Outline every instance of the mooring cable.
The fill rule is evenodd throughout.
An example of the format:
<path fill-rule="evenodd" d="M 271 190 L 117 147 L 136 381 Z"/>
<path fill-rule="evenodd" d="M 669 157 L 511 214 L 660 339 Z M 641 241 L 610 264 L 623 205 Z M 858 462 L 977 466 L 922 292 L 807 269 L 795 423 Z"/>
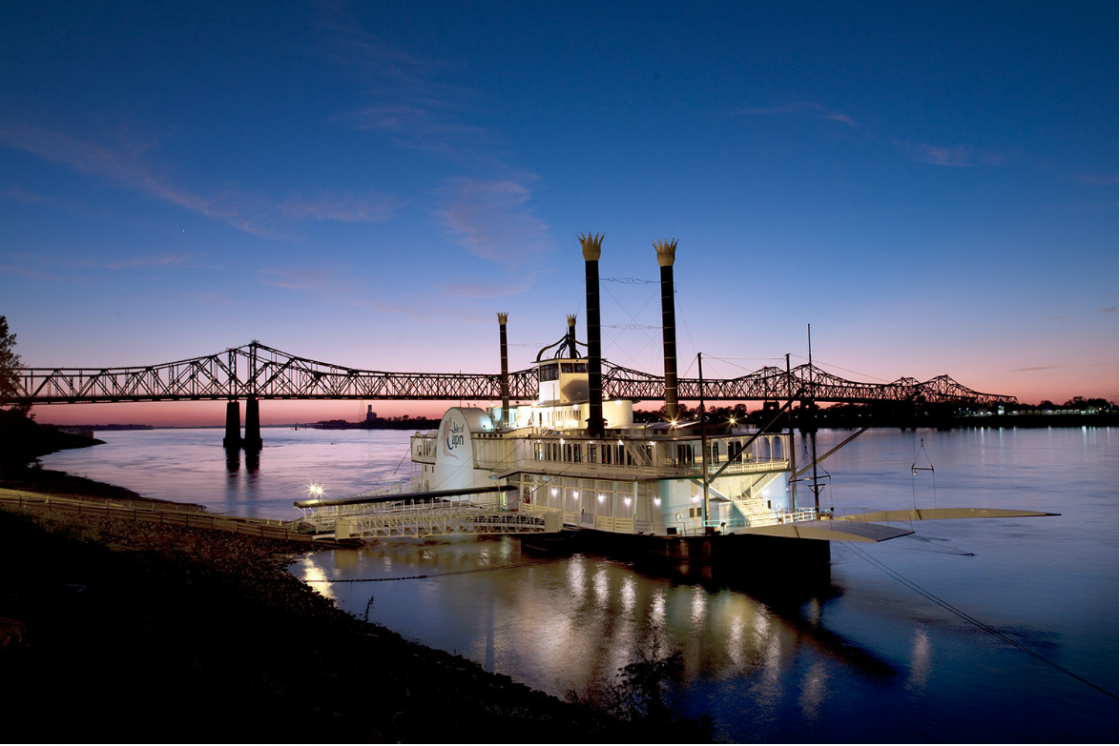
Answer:
<path fill-rule="evenodd" d="M 877 568 L 917 593 L 969 623 L 1058 670 L 1114 699 L 1118 699 L 1117 695 L 1066 668 L 961 610 L 898 573 L 857 547 L 848 544 L 848 548 Z"/>

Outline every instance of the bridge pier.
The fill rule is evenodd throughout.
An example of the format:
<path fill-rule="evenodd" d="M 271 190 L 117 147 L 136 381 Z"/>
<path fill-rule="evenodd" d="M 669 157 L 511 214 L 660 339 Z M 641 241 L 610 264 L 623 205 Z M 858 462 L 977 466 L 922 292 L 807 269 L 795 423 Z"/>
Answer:
<path fill-rule="evenodd" d="M 260 431 L 260 425 L 259 402 L 255 397 L 251 396 L 247 398 L 245 429 L 245 433 L 243 441 L 243 445 L 247 452 L 258 451 L 263 447 L 263 442 Z"/>
<path fill-rule="evenodd" d="M 226 415 L 225 436 L 223 440 L 223 446 L 227 449 L 238 449 L 241 447 L 240 424 L 240 413 L 239 402 L 236 400 L 231 400 L 227 402 Z"/>

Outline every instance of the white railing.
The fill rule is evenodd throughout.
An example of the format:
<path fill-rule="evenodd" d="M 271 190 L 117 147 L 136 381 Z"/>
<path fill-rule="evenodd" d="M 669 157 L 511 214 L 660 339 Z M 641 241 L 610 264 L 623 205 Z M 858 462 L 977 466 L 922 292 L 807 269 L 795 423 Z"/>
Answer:
<path fill-rule="evenodd" d="M 337 538 L 399 538 L 447 535 L 540 533 L 546 531 L 546 522 L 542 516 L 500 509 L 497 503 L 479 504 L 463 501 L 450 503 L 388 503 L 339 506 L 327 506 L 306 511 L 304 521 L 321 532 L 334 531 Z M 331 508 L 348 508 L 345 512 Z"/>

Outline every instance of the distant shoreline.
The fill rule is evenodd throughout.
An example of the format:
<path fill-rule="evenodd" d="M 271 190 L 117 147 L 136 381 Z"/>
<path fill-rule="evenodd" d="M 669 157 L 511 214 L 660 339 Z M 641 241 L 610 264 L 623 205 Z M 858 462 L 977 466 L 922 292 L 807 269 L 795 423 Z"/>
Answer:
<path fill-rule="evenodd" d="M 922 429 L 1016 428 L 1063 427 L 1120 427 L 1120 416 L 1116 413 L 1099 413 L 1090 415 L 1041 414 L 1021 415 L 998 415 L 938 418 L 915 418 L 905 421 L 900 419 L 876 423 L 871 429 L 917 428 Z M 293 429 L 322 430 L 435 430 L 441 421 L 433 419 L 424 424 L 389 424 L 370 426 L 360 423 L 348 423 L 337 425 L 325 425 L 317 423 L 293 423 L 261 425 L 262 430 Z M 203 425 L 134 425 L 105 427 L 93 425 L 52 425 L 62 430 L 85 430 L 95 432 L 167 430 L 222 430 L 225 426 L 220 424 Z M 819 429 L 850 429 L 864 427 L 867 421 L 854 418 L 823 418 L 816 424 Z M 795 414 L 795 428 L 803 427 Z M 709 419 L 709 424 L 716 424 L 714 420 Z"/>

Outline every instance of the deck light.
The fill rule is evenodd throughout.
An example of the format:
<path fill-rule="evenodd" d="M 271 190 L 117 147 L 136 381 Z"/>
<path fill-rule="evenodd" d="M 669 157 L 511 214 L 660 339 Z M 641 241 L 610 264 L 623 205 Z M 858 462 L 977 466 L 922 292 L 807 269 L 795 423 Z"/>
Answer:
<path fill-rule="evenodd" d="M 604 501 L 605 500 L 605 496 L 603 494 L 599 494 L 598 496 L 598 500 L 600 503 Z"/>
<path fill-rule="evenodd" d="M 629 497 L 625 497 L 624 500 L 625 505 L 628 506 L 631 504 L 631 498 Z"/>
<path fill-rule="evenodd" d="M 574 491 L 573 493 L 573 497 L 578 499 L 579 495 L 579 493 L 578 491 Z"/>
<path fill-rule="evenodd" d="M 558 492 L 556 488 L 553 488 L 551 491 L 552 496 L 556 496 Z"/>

